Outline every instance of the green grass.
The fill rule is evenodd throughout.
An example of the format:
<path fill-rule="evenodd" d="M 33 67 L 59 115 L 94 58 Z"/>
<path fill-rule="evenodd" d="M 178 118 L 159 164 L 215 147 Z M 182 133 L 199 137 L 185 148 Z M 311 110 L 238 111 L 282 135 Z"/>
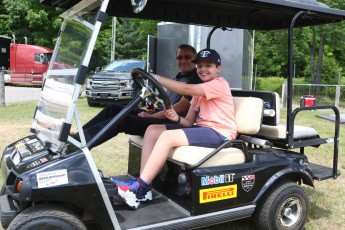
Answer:
<path fill-rule="evenodd" d="M 345 229 L 345 176 L 340 176 L 337 180 L 315 181 L 315 188 L 304 186 L 307 192 L 311 202 L 311 207 L 305 229 L 310 230 L 339 229 Z M 1 133 L 0 142 L 0 152 L 9 144 L 17 140 L 30 134 L 30 128 L 34 111 L 36 106 L 36 101 L 30 102 L 9 104 L 4 108 L 0 108 L 0 129 Z M 91 152 L 98 168 L 102 170 L 107 175 L 125 174 L 127 171 L 128 147 L 128 135 L 121 134 L 101 146 L 93 148 Z M 332 137 L 334 134 L 334 123 L 330 121 L 318 118 L 315 115 L 319 113 L 315 111 L 307 111 L 297 116 L 297 124 L 308 126 L 315 128 L 322 137 Z M 327 144 L 316 148 L 307 148 L 305 152 L 308 157 L 310 162 L 332 166 L 332 144 Z M 89 107 L 86 102 L 85 98 L 79 100 L 78 111 L 83 124 L 100 111 L 102 107 Z M 345 125 L 341 125 L 340 134 L 339 158 L 338 170 L 345 171 L 345 140 L 343 139 L 345 134 Z M 253 229 L 250 222 L 243 220 L 233 223 L 220 225 L 208 229 Z M 282 110 L 281 120 L 284 120 L 286 111 Z M 329 111 L 321 113 L 331 113 Z M 73 126 L 71 130 L 76 130 Z"/>

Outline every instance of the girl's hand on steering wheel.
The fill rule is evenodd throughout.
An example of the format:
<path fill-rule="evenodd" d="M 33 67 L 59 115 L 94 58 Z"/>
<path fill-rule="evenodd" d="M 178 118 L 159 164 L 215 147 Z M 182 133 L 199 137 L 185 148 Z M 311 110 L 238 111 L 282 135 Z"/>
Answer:
<path fill-rule="evenodd" d="M 179 120 L 179 116 L 176 112 L 171 106 L 169 109 L 166 109 L 165 114 L 166 118 L 167 118 L 172 121 L 177 122 Z"/>

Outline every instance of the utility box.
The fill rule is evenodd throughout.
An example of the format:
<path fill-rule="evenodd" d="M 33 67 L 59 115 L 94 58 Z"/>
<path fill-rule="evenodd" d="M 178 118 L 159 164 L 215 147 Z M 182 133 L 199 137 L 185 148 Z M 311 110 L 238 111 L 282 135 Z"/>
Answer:
<path fill-rule="evenodd" d="M 313 95 L 303 95 L 305 96 L 301 97 L 300 102 L 300 107 L 312 107 L 316 105 L 316 97 Z"/>
<path fill-rule="evenodd" d="M 9 69 L 10 67 L 10 48 L 11 38 L 4 36 L 0 35 L 0 68 L 3 69 Z"/>
<path fill-rule="evenodd" d="M 175 56 L 177 47 L 181 44 L 187 44 L 191 45 L 198 51 L 207 48 L 207 44 L 208 36 L 214 27 L 209 27 L 166 22 L 157 23 L 157 38 L 149 38 L 149 42 L 148 63 L 151 71 L 164 76 L 175 77 L 179 70 L 176 64 Z M 228 81 L 232 89 L 236 89 L 251 90 L 252 86 L 253 68 L 253 40 L 248 31 L 240 29 L 230 29 L 224 30 L 220 29 L 216 29 L 211 36 L 209 48 L 214 49 L 220 54 L 222 61 L 222 71 L 220 75 Z"/>

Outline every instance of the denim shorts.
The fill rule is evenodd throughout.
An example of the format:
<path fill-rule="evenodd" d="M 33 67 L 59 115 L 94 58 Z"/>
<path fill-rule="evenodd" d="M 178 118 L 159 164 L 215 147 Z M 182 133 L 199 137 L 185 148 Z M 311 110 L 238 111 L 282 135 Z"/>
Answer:
<path fill-rule="evenodd" d="M 192 127 L 184 128 L 177 124 L 165 124 L 167 130 L 179 129 L 183 130 L 188 140 L 190 146 L 196 146 L 214 148 L 219 147 L 227 138 L 218 132 L 211 128 L 207 127 L 194 126 Z"/>

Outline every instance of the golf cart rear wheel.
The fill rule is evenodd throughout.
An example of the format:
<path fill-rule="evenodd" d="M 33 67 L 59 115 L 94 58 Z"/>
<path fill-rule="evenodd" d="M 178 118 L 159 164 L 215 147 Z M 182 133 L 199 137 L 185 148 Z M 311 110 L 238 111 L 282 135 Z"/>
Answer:
<path fill-rule="evenodd" d="M 290 230 L 295 230 L 302 229 L 306 221 L 308 213 L 309 207 L 309 200 L 306 193 L 302 187 L 293 182 L 289 182 L 278 186 L 273 190 L 271 194 L 267 196 L 265 200 L 258 206 L 254 216 L 254 220 L 256 225 L 259 229 L 267 229 Z"/>
<path fill-rule="evenodd" d="M 73 212 L 69 210 L 62 207 L 56 206 L 41 205 L 37 205 L 29 208 L 18 214 L 13 220 L 9 226 L 7 230 L 30 230 L 34 229 L 45 230 L 87 230 L 86 226 L 83 223 Z"/>

